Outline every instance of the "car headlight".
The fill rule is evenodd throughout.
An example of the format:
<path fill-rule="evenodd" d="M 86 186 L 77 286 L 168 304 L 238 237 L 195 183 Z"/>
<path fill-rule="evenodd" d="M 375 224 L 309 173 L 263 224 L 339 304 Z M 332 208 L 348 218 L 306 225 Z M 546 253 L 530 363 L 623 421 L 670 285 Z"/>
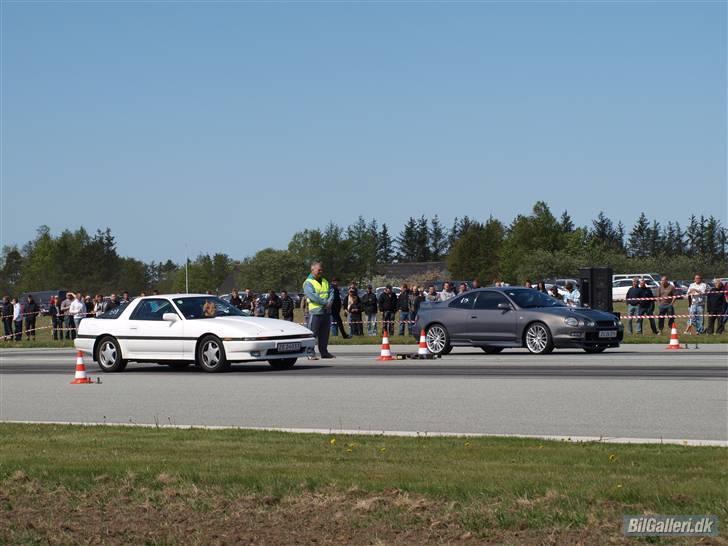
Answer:
<path fill-rule="evenodd" d="M 565 324 L 572 327 L 578 327 L 579 323 L 579 322 L 576 318 L 572 317 L 568 317 L 564 319 Z"/>

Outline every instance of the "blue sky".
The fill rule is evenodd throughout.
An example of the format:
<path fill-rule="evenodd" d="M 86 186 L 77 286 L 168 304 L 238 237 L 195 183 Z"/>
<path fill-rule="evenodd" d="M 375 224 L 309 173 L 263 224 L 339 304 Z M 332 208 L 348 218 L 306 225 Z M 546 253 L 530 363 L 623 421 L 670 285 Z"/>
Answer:
<path fill-rule="evenodd" d="M 2 244 L 25 243 L 43 223 L 56 233 L 65 228 L 112 228 L 121 253 L 146 260 L 183 259 L 185 253 L 223 251 L 238 259 L 265 247 L 285 247 L 293 232 L 333 221 L 346 226 L 360 214 L 399 229 L 407 217 L 438 214 L 448 226 L 456 216 L 510 220 L 542 198 L 556 214 L 567 208 L 578 225 L 586 224 L 601 210 L 630 226 L 642 211 L 659 221 L 686 220 L 691 213 L 714 215 L 726 223 L 726 6 L 725 2 L 436 3 L 2 2 Z"/>

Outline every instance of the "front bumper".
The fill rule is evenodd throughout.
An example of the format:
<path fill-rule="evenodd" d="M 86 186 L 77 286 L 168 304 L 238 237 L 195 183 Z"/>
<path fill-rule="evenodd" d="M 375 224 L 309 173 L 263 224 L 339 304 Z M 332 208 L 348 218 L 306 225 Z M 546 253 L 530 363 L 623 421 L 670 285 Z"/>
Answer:
<path fill-rule="evenodd" d="M 270 340 L 242 341 L 229 341 L 223 340 L 226 357 L 229 361 L 233 362 L 263 360 L 274 360 L 304 357 L 313 352 L 315 347 L 315 338 L 300 338 L 300 339 Z M 292 352 L 281 352 L 278 348 L 281 343 L 301 343 L 300 351 Z"/>
<path fill-rule="evenodd" d="M 554 345 L 558 348 L 579 348 L 599 346 L 610 347 L 618 347 L 623 340 L 624 332 L 622 325 L 615 329 L 595 328 L 575 328 L 568 330 L 562 330 L 554 335 Z M 600 331 L 616 331 L 616 337 L 600 337 Z"/>

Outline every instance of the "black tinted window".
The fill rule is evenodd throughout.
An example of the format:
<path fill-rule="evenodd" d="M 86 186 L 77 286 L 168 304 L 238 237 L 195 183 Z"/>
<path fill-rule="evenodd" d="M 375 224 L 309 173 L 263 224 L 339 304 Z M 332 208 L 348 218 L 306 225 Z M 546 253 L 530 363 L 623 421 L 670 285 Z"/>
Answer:
<path fill-rule="evenodd" d="M 128 305 L 128 302 L 115 307 L 96 317 L 96 318 L 107 319 L 116 319 L 121 315 Z"/>
<path fill-rule="evenodd" d="M 163 299 L 147 299 L 140 302 L 130 318 L 133 320 L 156 320 L 161 321 L 164 314 L 169 312 L 176 313 L 169 300 Z"/>
<path fill-rule="evenodd" d="M 508 300 L 502 294 L 495 292 L 485 292 L 480 292 L 478 295 L 477 300 L 475 304 L 475 309 L 492 310 L 498 309 L 498 303 L 508 303 Z"/>
<path fill-rule="evenodd" d="M 465 294 L 465 295 L 458 297 L 454 299 L 449 303 L 449 307 L 468 309 L 472 309 L 474 298 L 474 294 Z"/>

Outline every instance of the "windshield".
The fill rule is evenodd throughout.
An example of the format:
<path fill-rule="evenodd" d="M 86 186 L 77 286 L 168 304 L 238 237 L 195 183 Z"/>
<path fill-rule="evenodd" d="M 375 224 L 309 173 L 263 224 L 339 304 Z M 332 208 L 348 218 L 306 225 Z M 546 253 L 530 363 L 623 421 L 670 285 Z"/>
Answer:
<path fill-rule="evenodd" d="M 533 289 L 526 288 L 522 289 L 516 289 L 504 291 L 520 308 L 560 307 L 563 307 L 565 304 L 542 292 Z"/>
<path fill-rule="evenodd" d="M 215 296 L 209 296 L 207 297 L 193 297 L 175 298 L 174 302 L 180 310 L 186 320 L 195 319 L 211 318 L 225 316 L 245 316 L 241 311 L 223 300 Z"/>

